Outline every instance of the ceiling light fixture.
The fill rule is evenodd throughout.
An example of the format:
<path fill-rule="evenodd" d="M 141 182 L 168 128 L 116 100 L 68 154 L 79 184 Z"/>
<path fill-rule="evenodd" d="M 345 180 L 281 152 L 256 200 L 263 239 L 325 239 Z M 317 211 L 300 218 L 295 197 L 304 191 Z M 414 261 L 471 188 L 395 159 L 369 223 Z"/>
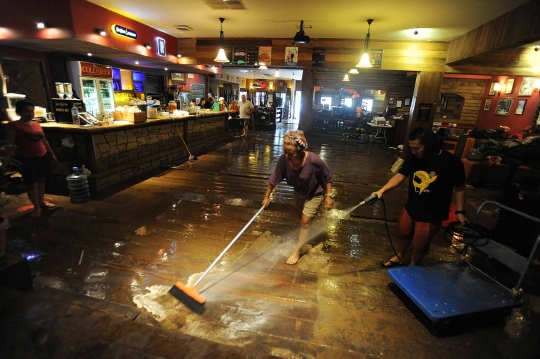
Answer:
<path fill-rule="evenodd" d="M 43 22 L 37 22 L 36 26 L 37 26 L 38 29 L 44 29 L 46 26 L 47 25 Z"/>
<path fill-rule="evenodd" d="M 350 81 L 348 74 L 345 74 L 345 75 L 342 81 Z"/>
<path fill-rule="evenodd" d="M 347 73 L 352 74 L 359 74 L 359 71 L 355 68 L 353 68 Z"/>
<path fill-rule="evenodd" d="M 98 34 L 102 36 L 106 36 L 107 35 L 106 31 L 102 28 L 97 28 L 96 27 L 95 32 Z"/>
<path fill-rule="evenodd" d="M 176 53 L 176 57 L 179 58 L 183 57 L 182 56 L 180 53 Z"/>
<path fill-rule="evenodd" d="M 293 42 L 301 44 L 310 43 L 310 39 L 309 36 L 305 35 L 304 28 L 304 22 L 305 21 L 301 20 L 300 25 L 300 29 L 296 34 L 293 39 Z"/>
<path fill-rule="evenodd" d="M 149 50 L 151 49 L 151 47 L 150 43 L 144 43 L 144 47 Z"/>
<path fill-rule="evenodd" d="M 369 55 L 370 35 L 370 26 L 373 21 L 373 19 L 369 19 L 367 20 L 368 26 L 368 32 L 366 36 L 364 48 L 364 51 L 359 62 L 355 67 L 368 68 L 373 67 L 373 66 L 370 61 Z"/>
<path fill-rule="evenodd" d="M 87 52 L 87 56 L 91 57 L 92 55 L 93 54 L 89 52 L 88 54 Z"/>
<path fill-rule="evenodd" d="M 135 61 L 135 65 L 136 63 L 138 66 L 139 62 L 140 61 Z"/>
<path fill-rule="evenodd" d="M 223 45 L 224 41 L 224 34 L 222 29 L 224 18 L 219 18 L 220 22 L 221 22 L 220 39 L 220 48 L 216 57 L 214 60 L 215 62 L 224 63 L 229 63 L 230 61 L 227 57 L 225 53 Z"/>
<path fill-rule="evenodd" d="M 275 75 L 274 73 L 274 77 L 275 77 L 279 78 L 280 76 L 279 70 L 276 70 Z"/>
<path fill-rule="evenodd" d="M 260 62 L 259 65 L 260 65 L 258 69 L 261 70 L 266 70 L 268 69 L 266 65 L 264 64 L 266 63 Z"/>

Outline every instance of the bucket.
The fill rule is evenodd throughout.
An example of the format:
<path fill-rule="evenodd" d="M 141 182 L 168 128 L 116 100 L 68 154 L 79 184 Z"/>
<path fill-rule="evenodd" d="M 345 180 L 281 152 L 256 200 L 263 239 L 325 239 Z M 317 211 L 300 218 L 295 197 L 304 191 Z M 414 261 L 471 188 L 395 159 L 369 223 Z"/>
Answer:
<path fill-rule="evenodd" d="M 5 217 L 1 217 L 0 215 L 0 258 L 3 257 L 6 251 L 6 230 L 9 225 L 9 220 Z"/>

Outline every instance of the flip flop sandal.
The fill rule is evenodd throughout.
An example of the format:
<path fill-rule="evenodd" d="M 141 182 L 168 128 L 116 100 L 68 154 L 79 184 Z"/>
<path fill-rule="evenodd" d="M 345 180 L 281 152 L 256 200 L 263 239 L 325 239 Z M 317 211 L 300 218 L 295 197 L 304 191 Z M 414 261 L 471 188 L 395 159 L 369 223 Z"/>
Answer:
<path fill-rule="evenodd" d="M 401 262 L 397 262 L 391 261 L 391 258 L 387 258 L 389 259 L 384 260 L 381 264 L 383 268 L 390 268 L 395 267 L 404 266 L 405 264 Z M 387 264 L 388 262 L 388 266 Z"/>

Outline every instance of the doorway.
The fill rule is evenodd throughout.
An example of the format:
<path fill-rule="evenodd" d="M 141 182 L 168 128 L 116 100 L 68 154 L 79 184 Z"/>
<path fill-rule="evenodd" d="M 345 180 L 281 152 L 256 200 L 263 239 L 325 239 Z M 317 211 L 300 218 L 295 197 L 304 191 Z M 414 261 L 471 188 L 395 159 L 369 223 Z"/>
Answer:
<path fill-rule="evenodd" d="M 295 102 L 294 107 L 294 111 L 293 122 L 297 124 L 300 116 L 301 100 L 301 91 L 296 91 L 295 94 L 295 98 L 294 102 Z"/>

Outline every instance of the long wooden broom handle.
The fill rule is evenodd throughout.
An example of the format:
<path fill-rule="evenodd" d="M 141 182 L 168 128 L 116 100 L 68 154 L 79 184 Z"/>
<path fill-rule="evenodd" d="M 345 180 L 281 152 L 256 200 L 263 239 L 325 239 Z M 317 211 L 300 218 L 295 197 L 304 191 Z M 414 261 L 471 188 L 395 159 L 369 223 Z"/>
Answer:
<path fill-rule="evenodd" d="M 194 284 L 194 288 L 208 273 L 213 267 L 222 257 L 235 242 L 250 225 L 260 213 L 264 210 L 264 206 L 263 205 L 256 213 L 229 244 L 214 261 L 198 279 Z"/>

